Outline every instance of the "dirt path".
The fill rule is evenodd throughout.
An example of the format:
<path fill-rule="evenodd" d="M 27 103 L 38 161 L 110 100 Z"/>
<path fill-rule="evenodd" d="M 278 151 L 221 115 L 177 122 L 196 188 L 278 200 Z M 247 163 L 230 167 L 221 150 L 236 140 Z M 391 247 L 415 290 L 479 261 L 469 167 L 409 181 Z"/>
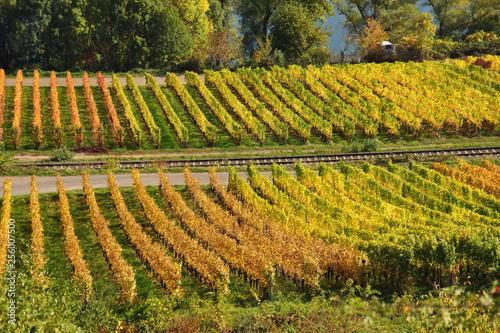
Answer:
<path fill-rule="evenodd" d="M 136 153 L 115 155 L 112 152 L 108 155 L 107 153 L 101 154 L 77 153 L 74 155 L 73 160 L 77 161 L 78 160 L 102 158 L 110 157 L 121 158 L 147 158 L 154 159 L 170 157 L 185 157 L 186 155 L 193 156 L 223 156 L 232 157 L 231 155 L 241 154 L 243 151 L 215 152 L 217 151 L 211 152 L 204 151 L 196 152 L 183 152 L 161 153 L 152 151 L 148 153 Z M 13 156 L 13 161 L 20 162 L 35 162 L 48 161 L 51 157 L 48 155 L 23 153 Z M 250 156 L 257 156 L 265 154 L 280 154 L 293 152 L 293 149 L 283 150 L 274 150 L 270 149 L 268 150 L 244 151 L 244 153 Z"/>
<path fill-rule="evenodd" d="M 30 176 L 20 176 L 18 177 L 0 177 L 0 184 L 2 184 L 6 178 L 10 178 L 12 182 L 11 196 L 30 194 Z M 57 191 L 56 181 L 56 177 L 39 176 L 36 180 L 39 193 L 48 193 Z M 64 176 L 63 181 L 66 190 L 75 190 L 82 189 L 81 180 L 81 176 Z M 90 185 L 96 188 L 107 188 L 107 175 L 89 175 Z M 151 174 L 141 173 L 141 181 L 146 186 L 159 186 L 159 176 L 155 173 Z M 120 187 L 132 186 L 132 181 L 131 174 L 115 174 L 116 181 Z M 166 175 L 172 185 L 185 185 L 183 173 L 170 173 Z M 209 178 L 208 173 L 191 173 L 199 181 L 200 185 L 209 185 Z M 228 172 L 220 172 L 219 177 L 224 184 L 228 183 Z M 246 179 L 247 177 L 247 172 L 240 172 L 237 174 Z M 270 178 L 270 172 L 262 172 L 266 177 Z M 3 191 L 0 191 L 0 197 L 3 197 Z M 294 176 L 294 171 L 290 173 Z"/>
<path fill-rule="evenodd" d="M 134 79 L 137 85 L 142 86 L 146 86 L 146 81 L 144 76 L 135 76 Z M 39 86 L 50 86 L 50 78 L 39 78 Z M 33 82 L 33 78 L 23 78 L 23 86 L 32 86 Z M 16 82 L 16 78 L 6 78 L 6 86 L 15 86 Z M 74 86 L 83 86 L 83 78 L 73 78 Z M 66 86 L 66 79 L 58 77 L 56 80 L 58 86 Z M 96 76 L 89 78 L 89 82 L 91 86 L 96 86 L 98 85 Z M 155 80 L 161 85 L 165 85 L 165 77 L 155 77 Z M 112 76 L 106 76 L 105 79 L 108 86 L 112 85 Z M 120 82 L 124 87 L 126 84 L 126 77 L 119 77 Z M 186 82 L 184 74 L 179 75 L 179 79 L 184 85 Z M 199 76 L 202 81 L 205 82 L 205 78 L 204 74 L 200 74 Z"/>

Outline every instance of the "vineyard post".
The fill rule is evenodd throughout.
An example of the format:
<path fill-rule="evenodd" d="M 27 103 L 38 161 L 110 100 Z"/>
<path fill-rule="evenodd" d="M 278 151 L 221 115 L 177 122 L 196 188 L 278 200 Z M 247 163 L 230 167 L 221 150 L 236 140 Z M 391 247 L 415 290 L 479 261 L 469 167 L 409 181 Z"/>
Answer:
<path fill-rule="evenodd" d="M 272 301 L 273 295 L 273 276 L 272 274 L 270 278 L 269 293 L 269 300 Z"/>
<path fill-rule="evenodd" d="M 362 266 L 361 283 L 362 287 L 364 288 L 366 287 L 365 274 L 365 269 L 366 261 L 364 258 L 362 261 Z"/>
<path fill-rule="evenodd" d="M 140 130 L 136 133 L 138 133 L 138 142 L 137 142 L 139 150 L 141 147 L 141 132 Z"/>
<path fill-rule="evenodd" d="M 157 146 L 158 150 L 160 148 L 161 138 L 161 128 L 158 128 L 158 139 Z"/>
<path fill-rule="evenodd" d="M 87 285 L 88 284 L 84 283 L 85 296 L 84 301 L 84 310 L 86 310 L 88 303 L 88 294 Z"/>

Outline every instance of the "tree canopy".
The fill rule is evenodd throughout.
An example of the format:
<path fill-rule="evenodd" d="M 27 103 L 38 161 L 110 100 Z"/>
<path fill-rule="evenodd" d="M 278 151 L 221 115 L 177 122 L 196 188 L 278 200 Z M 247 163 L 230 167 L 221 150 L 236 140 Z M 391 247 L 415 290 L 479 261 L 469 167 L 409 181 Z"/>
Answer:
<path fill-rule="evenodd" d="M 390 41 L 407 49 L 419 50 L 421 56 L 434 44 L 447 48 L 453 42 L 473 43 L 484 42 L 497 43 L 500 32 L 500 0 L 424 0 L 431 13 L 422 13 L 414 0 L 106 0 L 0 0 L 0 67 L 6 69 L 25 67 L 62 70 L 73 69 L 124 71 L 139 67 L 144 68 L 152 67 L 173 70 L 195 65 L 199 68 L 204 66 L 219 67 L 245 63 L 256 54 L 261 61 L 254 60 L 257 64 L 288 63 L 310 63 L 328 53 L 326 45 L 331 32 L 323 27 L 327 17 L 334 14 L 342 16 L 349 39 L 358 41 L 359 50 L 363 50 L 363 39 L 371 38 L 367 34 L 375 26 L 380 27 Z M 494 50 L 496 44 L 487 44 L 481 50 Z M 367 23 L 373 21 L 377 24 L 371 27 Z"/>

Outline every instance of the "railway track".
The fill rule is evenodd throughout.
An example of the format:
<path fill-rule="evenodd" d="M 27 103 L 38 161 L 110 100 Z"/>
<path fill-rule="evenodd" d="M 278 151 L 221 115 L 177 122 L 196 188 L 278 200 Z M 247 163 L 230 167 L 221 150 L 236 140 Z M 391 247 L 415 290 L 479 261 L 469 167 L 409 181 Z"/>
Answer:
<path fill-rule="evenodd" d="M 402 151 L 335 154 L 291 156 L 263 157 L 226 158 L 204 159 L 155 160 L 116 161 L 114 167 L 122 169 L 130 169 L 135 168 L 139 169 L 160 167 L 163 168 L 182 168 L 187 164 L 192 168 L 206 168 L 210 166 L 245 166 L 250 162 L 257 166 L 266 166 L 274 164 L 287 165 L 291 165 L 300 162 L 306 164 L 313 164 L 322 162 L 329 163 L 336 163 L 342 161 L 361 161 L 366 160 L 389 159 L 435 158 L 444 157 L 458 157 L 465 158 L 489 156 L 500 156 L 500 147 L 486 147 L 481 148 L 444 149 L 434 150 Z M 75 162 L 29 163 L 15 164 L 16 167 L 24 168 L 29 167 L 34 167 L 56 169 L 100 169 L 109 167 L 109 162 L 105 161 L 94 161 L 92 162 Z"/>

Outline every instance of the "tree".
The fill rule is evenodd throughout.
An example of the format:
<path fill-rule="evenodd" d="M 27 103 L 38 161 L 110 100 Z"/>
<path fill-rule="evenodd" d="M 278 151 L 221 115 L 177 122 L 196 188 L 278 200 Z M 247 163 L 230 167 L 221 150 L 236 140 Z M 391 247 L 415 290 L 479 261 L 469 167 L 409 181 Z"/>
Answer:
<path fill-rule="evenodd" d="M 382 26 L 389 34 L 388 40 L 395 44 L 399 43 L 406 37 L 414 33 L 413 32 L 415 22 L 420 14 L 419 8 L 415 5 L 409 4 L 405 4 L 395 8 L 381 11 L 378 20 Z"/>
<path fill-rule="evenodd" d="M 202 56 L 201 51 L 205 49 L 208 37 L 208 36 L 213 30 L 213 26 L 207 14 L 210 8 L 209 0 L 171 0 L 172 4 L 177 8 L 181 19 L 186 25 L 192 37 L 194 45 L 194 49 L 198 54 L 198 56 Z"/>
<path fill-rule="evenodd" d="M 155 67 L 165 68 L 169 70 L 173 70 L 179 64 L 188 58 L 192 51 L 194 42 L 186 26 L 179 16 L 176 8 L 171 5 L 166 5 L 157 12 L 151 19 L 148 24 L 148 31 L 146 35 L 146 39 L 151 50 L 151 55 L 148 63 Z"/>
<path fill-rule="evenodd" d="M 44 51 L 43 34 L 46 30 L 51 18 L 50 13 L 50 2 L 43 0 L 27 0 L 23 1 L 7 0 L 0 2 L 0 65 L 4 68 L 14 68 L 23 66 L 29 63 L 42 63 L 41 55 Z"/>
<path fill-rule="evenodd" d="M 369 18 L 361 34 L 359 34 L 356 42 L 359 50 L 364 59 L 368 61 L 378 61 L 382 59 L 383 55 L 383 50 L 380 44 L 384 41 L 388 39 L 389 35 L 387 31 L 385 31 L 380 23 L 375 19 Z"/>
<path fill-rule="evenodd" d="M 470 23 L 467 32 L 468 35 L 479 31 L 492 32 L 500 36 L 500 0 L 471 0 L 469 8 L 470 8 Z"/>
<path fill-rule="evenodd" d="M 286 4 L 286 0 L 237 0 L 237 9 L 240 16 L 241 24 L 241 29 L 243 36 L 243 43 L 248 54 L 252 54 L 253 50 L 257 48 L 256 39 L 264 40 L 268 37 L 271 27 L 271 21 L 273 16 L 280 8 Z M 321 14 L 320 16 L 331 15 L 333 14 L 333 8 L 329 0 L 298 0 L 294 2 L 300 4 L 307 9 Z"/>
<path fill-rule="evenodd" d="M 405 3 L 409 1 L 391 0 L 334 0 L 335 8 L 339 14 L 345 16 L 345 26 L 350 35 L 361 35 L 365 26 L 370 18 L 377 20 L 383 11 L 398 8 L 403 2 Z"/>
<path fill-rule="evenodd" d="M 217 32 L 225 29 L 227 24 L 226 20 L 228 13 L 228 6 L 223 7 L 223 3 L 219 0 L 209 0 L 209 11 L 207 12 L 207 16 L 213 27 L 213 31 Z"/>
<path fill-rule="evenodd" d="M 207 64 L 213 68 L 222 67 L 228 67 L 237 64 L 242 57 L 242 46 L 241 39 L 238 35 L 235 7 L 233 1 L 223 0 L 209 0 L 210 5 L 210 9 L 207 14 L 213 26 L 213 31 L 208 35 L 207 52 L 208 56 L 207 60 Z"/>
<path fill-rule="evenodd" d="M 407 5 L 414 5 L 417 0 L 333 0 L 337 13 L 345 17 L 344 25 L 345 31 L 346 41 L 356 41 L 357 37 L 363 35 L 365 27 L 369 19 L 375 19 L 381 24 L 384 29 L 390 30 L 396 28 L 401 23 L 406 24 L 404 17 L 414 12 L 413 7 Z M 393 20 L 393 23 L 385 22 L 393 17 L 400 18 Z"/>
<path fill-rule="evenodd" d="M 329 30 L 317 24 L 318 21 L 321 17 L 321 11 L 315 11 L 297 2 L 289 2 L 280 8 L 271 20 L 271 28 L 272 44 L 274 49 L 282 51 L 285 57 L 288 62 L 309 63 L 312 55 L 317 48 L 325 48 L 330 34 Z"/>
<path fill-rule="evenodd" d="M 436 26 L 432 23 L 433 19 L 429 13 L 421 13 L 411 22 L 410 29 L 407 34 L 400 43 L 399 47 L 408 52 L 410 56 L 408 58 L 412 60 L 423 60 L 427 58 L 427 54 L 431 49 L 434 41 Z"/>
<path fill-rule="evenodd" d="M 187 27 L 181 19 L 177 9 L 167 0 L 114 0 L 108 1 L 92 0 L 92 4 L 88 8 L 88 16 L 92 23 L 90 30 L 91 40 L 91 45 L 88 50 L 103 55 L 104 65 L 109 69 L 120 71 L 125 71 L 137 67 L 170 67 L 185 59 L 191 52 L 193 48 L 193 42 Z"/>
<path fill-rule="evenodd" d="M 61 71 L 74 66 L 80 62 L 82 50 L 88 48 L 90 41 L 88 37 L 88 23 L 84 15 L 83 10 L 87 5 L 87 0 L 52 0 L 50 3 L 50 21 L 46 28 L 42 33 L 42 39 L 44 47 L 43 54 L 43 63 L 46 68 L 56 69 Z"/>
<path fill-rule="evenodd" d="M 425 4 L 431 7 L 435 19 L 437 20 L 438 24 L 437 36 L 441 38 L 447 37 L 451 37 L 459 40 L 467 30 L 467 27 L 469 23 L 469 10 L 470 0 L 426 0 Z"/>

